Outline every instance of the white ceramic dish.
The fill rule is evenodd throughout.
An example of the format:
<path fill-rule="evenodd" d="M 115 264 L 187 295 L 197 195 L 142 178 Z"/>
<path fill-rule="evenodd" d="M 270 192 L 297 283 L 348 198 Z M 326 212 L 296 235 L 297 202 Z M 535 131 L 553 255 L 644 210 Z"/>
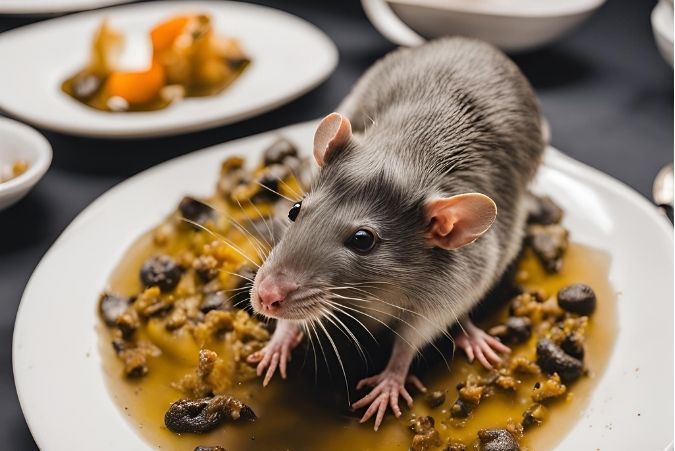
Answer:
<path fill-rule="evenodd" d="M 116 4 L 126 3 L 133 0 L 0 0 L 0 15 L 18 15 L 41 16 L 59 14 L 76 11 L 81 11 L 99 8 Z"/>
<path fill-rule="evenodd" d="M 220 162 L 228 155 L 241 154 L 253 159 L 281 133 L 299 145 L 301 150 L 309 154 L 315 123 L 307 123 L 228 143 L 172 160 L 127 180 L 99 198 L 75 219 L 39 264 L 24 293 L 15 323 L 13 347 L 14 375 L 21 405 L 37 444 L 45 451 L 72 450 L 75 430 L 78 443 L 96 443 L 97 451 L 149 449 L 112 401 L 104 381 L 96 331 L 98 297 L 110 273 L 133 241 L 168 215 L 184 194 L 205 195 L 212 193 Z M 535 187 L 537 191 L 548 193 L 566 209 L 566 222 L 575 240 L 607 251 L 611 257 L 611 281 L 618 293 L 619 334 L 606 371 L 578 423 L 559 445 L 560 450 L 586 450 L 663 449 L 673 437 L 673 229 L 645 199 L 614 179 L 550 150 Z M 68 406 L 68 415 L 64 415 L 63 406 Z"/>
<path fill-rule="evenodd" d="M 52 159 L 52 149 L 48 141 L 39 133 L 26 125 L 10 119 L 0 117 L 0 166 L 10 165 L 18 159 L 27 162 L 29 166 L 26 172 L 12 179 L 0 184 L 0 211 L 15 203 L 25 196 L 42 177 L 49 167 Z"/>
<path fill-rule="evenodd" d="M 654 36 L 658 49 L 665 60 L 673 67 L 673 36 L 674 32 L 673 19 L 673 4 L 672 0 L 660 0 L 652 11 L 651 20 Z"/>
<path fill-rule="evenodd" d="M 134 137 L 176 134 L 230 123 L 265 112 L 292 100 L 319 84 L 333 71 L 337 62 L 337 50 L 328 37 L 314 26 L 296 17 L 280 11 L 256 5 L 225 1 L 202 1 L 198 2 L 155 2 L 123 6 L 73 15 L 31 25 L 0 35 L 0 61 L 13 61 L 0 70 L 0 86 L 12 88 L 0 90 L 0 107 L 11 114 L 42 127 L 73 134 L 103 137 Z M 113 113 L 98 111 L 83 105 L 61 92 L 60 83 L 86 63 L 92 34 L 105 16 L 123 30 L 146 32 L 160 20 L 185 11 L 202 11 L 211 14 L 218 33 L 238 38 L 253 61 L 249 68 L 223 93 L 210 97 L 185 99 L 163 110 L 147 112 Z"/>
<path fill-rule="evenodd" d="M 603 4 L 605 0 L 561 0 L 551 1 L 529 0 L 362 0 L 363 6 L 371 21 L 385 37 L 400 45 L 411 46 L 419 45 L 423 40 L 448 35 L 461 35 L 482 39 L 510 52 L 521 52 L 545 45 L 557 39 L 586 19 L 594 11 Z"/>

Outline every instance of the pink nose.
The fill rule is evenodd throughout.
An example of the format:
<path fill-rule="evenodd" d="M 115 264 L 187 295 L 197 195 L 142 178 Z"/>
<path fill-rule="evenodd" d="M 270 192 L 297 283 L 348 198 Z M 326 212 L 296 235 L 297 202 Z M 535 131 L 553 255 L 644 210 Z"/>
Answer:
<path fill-rule="evenodd" d="M 257 292 L 258 297 L 264 309 L 272 311 L 278 309 L 288 296 L 291 293 L 298 289 L 298 284 L 290 280 L 286 277 L 282 275 L 276 275 L 272 274 L 263 278 L 258 285 Z"/>

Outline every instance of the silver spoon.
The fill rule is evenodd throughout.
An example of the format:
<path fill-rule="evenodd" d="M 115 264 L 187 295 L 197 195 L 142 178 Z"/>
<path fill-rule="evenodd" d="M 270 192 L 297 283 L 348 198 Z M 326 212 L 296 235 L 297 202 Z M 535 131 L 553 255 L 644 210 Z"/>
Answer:
<path fill-rule="evenodd" d="M 661 169 L 656 176 L 653 186 L 653 198 L 655 202 L 667 215 L 672 214 L 673 210 L 673 202 L 675 197 L 673 180 L 674 176 L 673 169 L 673 164 L 669 164 Z"/>

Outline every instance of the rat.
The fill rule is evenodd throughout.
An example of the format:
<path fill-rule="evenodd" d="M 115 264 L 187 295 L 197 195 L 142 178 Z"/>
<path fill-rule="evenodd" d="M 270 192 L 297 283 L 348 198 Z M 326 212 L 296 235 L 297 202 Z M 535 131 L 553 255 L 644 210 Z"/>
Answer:
<path fill-rule="evenodd" d="M 367 408 L 360 421 L 364 423 L 374 416 L 374 430 L 378 429 L 388 408 L 400 417 L 399 396 L 411 407 L 413 400 L 405 386 L 408 382 L 425 392 L 422 382 L 408 371 L 418 352 L 458 323 L 461 327 L 454 337 L 455 345 L 488 368 L 498 364 L 509 348 L 471 322 L 470 312 L 499 280 L 518 255 L 524 235 L 527 210 L 528 185 L 538 169 L 545 145 L 538 102 L 528 81 L 513 62 L 495 47 L 477 40 L 455 37 L 428 42 L 420 47 L 396 49 L 369 68 L 335 112 L 325 117 L 316 128 L 312 152 L 319 170 L 303 199 L 291 206 L 287 228 L 258 271 L 249 294 L 253 310 L 265 317 L 276 319 L 277 326 L 267 346 L 248 357 L 266 386 L 278 368 L 285 379 L 292 350 L 311 329 L 321 328 L 324 320 L 336 324 L 340 314 L 388 325 L 396 335 L 386 367 L 378 374 L 359 381 L 356 388 L 372 387 L 370 392 L 352 405 L 353 409 Z"/>

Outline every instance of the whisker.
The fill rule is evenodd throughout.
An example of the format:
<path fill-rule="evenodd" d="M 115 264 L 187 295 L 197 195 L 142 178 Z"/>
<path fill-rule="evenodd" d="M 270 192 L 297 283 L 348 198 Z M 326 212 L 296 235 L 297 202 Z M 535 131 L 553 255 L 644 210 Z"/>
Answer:
<path fill-rule="evenodd" d="M 352 405 L 351 404 L 348 379 L 347 378 L 345 368 L 343 364 L 342 359 L 340 355 L 337 347 L 331 336 L 322 322 L 319 320 L 317 322 L 320 328 L 321 328 L 328 339 L 335 353 L 341 368 L 343 374 L 347 395 L 348 405 Z"/>
<path fill-rule="evenodd" d="M 185 218 L 180 219 L 200 229 L 205 231 L 215 237 L 221 240 L 221 241 L 229 246 L 247 260 L 258 268 L 261 266 L 254 261 L 247 255 L 235 245 L 231 243 L 224 237 L 220 234 L 209 229 L 209 228 L 202 225 L 194 221 Z"/>
<path fill-rule="evenodd" d="M 252 181 L 261 187 L 283 198 L 292 203 L 295 203 L 295 201 L 286 196 L 271 188 L 256 180 Z"/>

